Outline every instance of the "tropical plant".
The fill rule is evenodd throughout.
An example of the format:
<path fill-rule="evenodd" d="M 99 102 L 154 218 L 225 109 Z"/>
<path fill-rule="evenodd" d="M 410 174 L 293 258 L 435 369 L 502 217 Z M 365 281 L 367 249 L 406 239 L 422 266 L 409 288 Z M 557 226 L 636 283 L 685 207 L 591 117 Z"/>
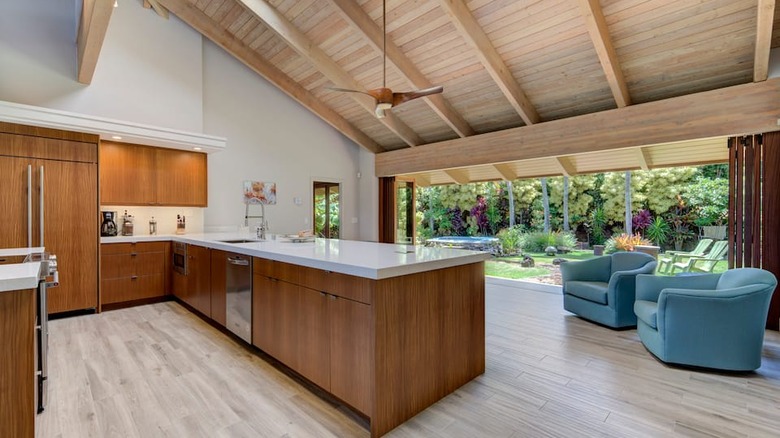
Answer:
<path fill-rule="evenodd" d="M 686 240 L 688 240 L 696 234 L 690 230 L 690 225 L 694 220 L 694 215 L 681 196 L 677 194 L 677 203 L 666 215 L 666 219 L 669 224 L 671 229 L 670 236 L 674 244 L 675 250 L 681 250 Z"/>
<path fill-rule="evenodd" d="M 653 220 L 650 210 L 644 209 L 636 213 L 632 218 L 632 230 L 639 232 L 644 230 L 649 227 Z"/>
<path fill-rule="evenodd" d="M 598 207 L 591 212 L 589 227 L 591 242 L 594 245 L 600 245 L 604 243 L 606 239 L 606 235 L 605 228 L 607 221 L 603 208 Z"/>
<path fill-rule="evenodd" d="M 481 234 L 487 234 L 489 223 L 487 213 L 488 206 L 484 196 L 482 195 L 476 195 L 476 204 L 470 209 L 471 218 L 474 218 L 476 229 L 472 235 Z"/>
<path fill-rule="evenodd" d="M 729 190 L 729 184 L 727 179 L 711 179 L 703 177 L 698 177 L 695 182 L 687 187 L 683 194 L 696 213 L 697 218 L 694 222 L 699 226 L 723 225 L 727 218 Z"/>
<path fill-rule="evenodd" d="M 652 243 L 638 234 L 628 234 L 624 233 L 617 236 L 614 236 L 607 240 L 605 244 L 605 253 L 613 253 L 619 251 L 634 251 L 637 245 L 650 245 Z"/>
<path fill-rule="evenodd" d="M 522 228 L 518 226 L 502 229 L 496 236 L 501 244 L 501 249 L 502 255 L 512 255 L 517 254 L 520 250 Z"/>
<path fill-rule="evenodd" d="M 656 216 L 652 222 L 650 223 L 645 232 L 645 236 L 654 243 L 659 246 L 663 246 L 666 242 L 671 233 L 671 229 L 668 223 L 660 216 Z"/>

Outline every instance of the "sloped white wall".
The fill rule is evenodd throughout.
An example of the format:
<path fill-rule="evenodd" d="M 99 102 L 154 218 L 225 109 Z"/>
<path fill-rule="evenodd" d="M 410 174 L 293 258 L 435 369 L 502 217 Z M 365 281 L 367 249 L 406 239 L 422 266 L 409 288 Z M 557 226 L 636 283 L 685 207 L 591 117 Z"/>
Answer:
<path fill-rule="evenodd" d="M 336 181 L 342 183 L 342 238 L 375 240 L 376 216 L 376 182 L 373 178 L 373 156 L 362 157 L 359 147 L 175 17 L 165 20 L 141 6 L 141 1 L 119 0 L 119 7 L 114 10 L 92 83 L 88 86 L 76 82 L 76 34 L 77 0 L 2 0 L 0 4 L 0 100 L 15 102 L 227 137 L 227 150 L 209 155 L 209 208 L 196 210 L 190 215 L 204 215 L 201 222 L 207 229 L 220 226 L 239 226 L 243 221 L 244 207 L 240 200 L 242 180 L 251 179 L 277 182 L 279 204 L 266 208 L 272 232 L 287 233 L 311 227 L 311 185 L 314 180 Z M 152 215 L 155 211 L 147 208 L 142 215 Z"/>

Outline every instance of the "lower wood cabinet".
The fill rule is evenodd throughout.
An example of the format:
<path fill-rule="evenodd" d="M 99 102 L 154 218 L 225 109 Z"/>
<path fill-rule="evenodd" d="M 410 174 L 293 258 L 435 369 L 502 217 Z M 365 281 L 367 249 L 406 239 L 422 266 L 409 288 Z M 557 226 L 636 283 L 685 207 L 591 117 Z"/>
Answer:
<path fill-rule="evenodd" d="M 211 257 L 209 248 L 195 245 L 187 245 L 187 275 L 182 278 L 178 278 L 174 277 L 174 286 L 178 285 L 178 293 L 175 288 L 175 295 L 207 317 L 211 318 Z"/>
<path fill-rule="evenodd" d="M 228 253 L 220 250 L 211 249 L 210 258 L 210 280 L 211 284 L 210 291 L 211 315 L 211 319 L 218 323 L 225 328 L 226 325 L 226 296 L 227 292 L 226 287 L 226 268 Z"/>
<path fill-rule="evenodd" d="M 289 273 L 291 265 L 275 262 L 277 269 L 270 273 L 263 265 L 266 261 L 255 259 L 255 273 L 253 279 L 253 344 L 322 388 L 340 398 L 361 412 L 369 413 L 372 389 L 370 382 L 371 373 L 370 346 L 371 306 L 366 304 L 261 274 Z"/>
<path fill-rule="evenodd" d="M 103 305 L 164 296 L 168 290 L 170 247 L 170 242 L 144 242 L 142 243 L 118 243 L 101 245 L 101 301 Z"/>
<path fill-rule="evenodd" d="M 18 290 L 0 292 L 0 352 L 0 412 L 0 436 L 6 437 L 31 438 L 35 436 L 35 422 L 36 406 L 35 402 L 36 380 L 35 328 L 36 322 L 36 290 Z"/>

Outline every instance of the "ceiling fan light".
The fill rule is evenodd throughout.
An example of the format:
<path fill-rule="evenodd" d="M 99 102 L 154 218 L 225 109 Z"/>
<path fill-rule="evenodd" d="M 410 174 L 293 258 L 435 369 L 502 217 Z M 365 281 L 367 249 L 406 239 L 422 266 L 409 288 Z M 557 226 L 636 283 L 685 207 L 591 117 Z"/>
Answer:
<path fill-rule="evenodd" d="M 392 104 L 390 103 L 377 103 L 375 110 L 376 116 L 379 118 L 384 118 L 386 115 L 386 110 L 388 110 L 392 108 Z"/>

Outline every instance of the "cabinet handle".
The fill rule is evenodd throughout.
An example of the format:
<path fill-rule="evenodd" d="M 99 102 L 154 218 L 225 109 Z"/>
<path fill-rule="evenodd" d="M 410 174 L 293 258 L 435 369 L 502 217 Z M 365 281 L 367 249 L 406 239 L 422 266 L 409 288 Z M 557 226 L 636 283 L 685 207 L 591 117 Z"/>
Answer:
<path fill-rule="evenodd" d="M 135 275 L 134 275 L 132 277 L 131 275 L 131 280 L 135 280 L 139 277 Z"/>
<path fill-rule="evenodd" d="M 337 300 L 338 298 L 337 296 L 333 295 L 328 295 L 328 297 L 332 300 Z"/>
<path fill-rule="evenodd" d="M 320 292 L 320 295 L 324 297 L 324 296 L 328 295 L 326 293 L 322 292 Z"/>
<path fill-rule="evenodd" d="M 131 253 L 130 256 L 133 257 L 137 256 L 137 253 Z"/>

